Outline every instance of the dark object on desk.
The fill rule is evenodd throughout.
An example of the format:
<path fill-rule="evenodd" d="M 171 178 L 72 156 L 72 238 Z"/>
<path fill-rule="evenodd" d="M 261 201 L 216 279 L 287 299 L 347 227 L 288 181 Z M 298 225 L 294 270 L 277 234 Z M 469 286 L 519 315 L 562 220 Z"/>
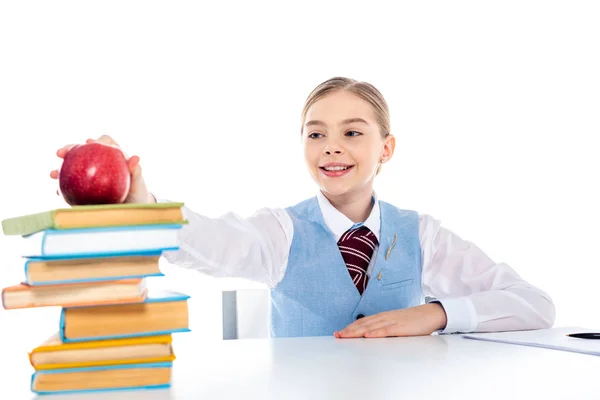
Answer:
<path fill-rule="evenodd" d="M 567 336 L 575 338 L 586 339 L 600 339 L 600 333 L 574 333 L 572 334 L 567 334 Z"/>

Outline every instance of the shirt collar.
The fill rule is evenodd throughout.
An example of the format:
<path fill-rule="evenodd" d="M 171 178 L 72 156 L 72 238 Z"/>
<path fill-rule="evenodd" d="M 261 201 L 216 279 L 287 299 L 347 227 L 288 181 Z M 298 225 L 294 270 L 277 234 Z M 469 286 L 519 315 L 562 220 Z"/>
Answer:
<path fill-rule="evenodd" d="M 320 190 L 317 195 L 318 202 L 325 222 L 334 235 L 336 243 L 344 233 L 351 228 L 363 225 L 370 229 L 379 241 L 380 233 L 380 212 L 379 203 L 375 191 L 373 194 L 373 200 L 374 204 L 370 214 L 366 220 L 362 223 L 354 223 L 348 218 L 334 207 Z"/>

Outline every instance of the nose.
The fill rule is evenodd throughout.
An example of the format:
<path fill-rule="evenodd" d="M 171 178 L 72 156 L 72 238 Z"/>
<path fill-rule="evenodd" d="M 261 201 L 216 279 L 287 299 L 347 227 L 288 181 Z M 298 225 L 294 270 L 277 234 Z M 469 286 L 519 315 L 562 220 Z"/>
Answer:
<path fill-rule="evenodd" d="M 335 154 L 338 155 L 343 154 L 343 148 L 336 142 L 331 141 L 326 144 L 326 145 L 324 149 L 324 154 L 329 155 Z"/>
<path fill-rule="evenodd" d="M 325 152 L 325 154 L 329 155 L 334 154 L 342 154 L 342 151 L 341 150 L 337 150 L 331 151 L 326 149 Z"/>

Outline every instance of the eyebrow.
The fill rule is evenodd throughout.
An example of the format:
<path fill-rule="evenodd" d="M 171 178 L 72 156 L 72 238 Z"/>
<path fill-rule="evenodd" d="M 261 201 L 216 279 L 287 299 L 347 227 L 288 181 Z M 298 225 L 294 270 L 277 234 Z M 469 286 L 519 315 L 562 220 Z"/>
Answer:
<path fill-rule="evenodd" d="M 345 125 L 353 123 L 358 123 L 369 124 L 364 119 L 360 118 L 350 118 L 342 121 L 342 125 Z M 326 126 L 326 125 L 323 121 L 317 120 L 312 120 L 305 123 L 305 127 L 314 126 L 318 125 L 321 126 Z"/>

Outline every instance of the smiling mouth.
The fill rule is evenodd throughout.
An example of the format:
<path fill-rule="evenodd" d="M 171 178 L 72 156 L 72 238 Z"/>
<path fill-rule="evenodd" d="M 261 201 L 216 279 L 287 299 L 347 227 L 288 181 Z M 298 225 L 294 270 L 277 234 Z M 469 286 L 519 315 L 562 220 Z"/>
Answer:
<path fill-rule="evenodd" d="M 354 165 L 350 165 L 346 166 L 337 165 L 335 166 L 327 166 L 319 167 L 320 170 L 323 175 L 329 178 L 334 178 L 343 176 L 349 173 L 354 167 Z"/>
<path fill-rule="evenodd" d="M 350 166 L 333 166 L 319 167 L 321 170 L 330 172 L 345 171 L 350 169 L 354 167 L 353 165 L 348 165 Z"/>

